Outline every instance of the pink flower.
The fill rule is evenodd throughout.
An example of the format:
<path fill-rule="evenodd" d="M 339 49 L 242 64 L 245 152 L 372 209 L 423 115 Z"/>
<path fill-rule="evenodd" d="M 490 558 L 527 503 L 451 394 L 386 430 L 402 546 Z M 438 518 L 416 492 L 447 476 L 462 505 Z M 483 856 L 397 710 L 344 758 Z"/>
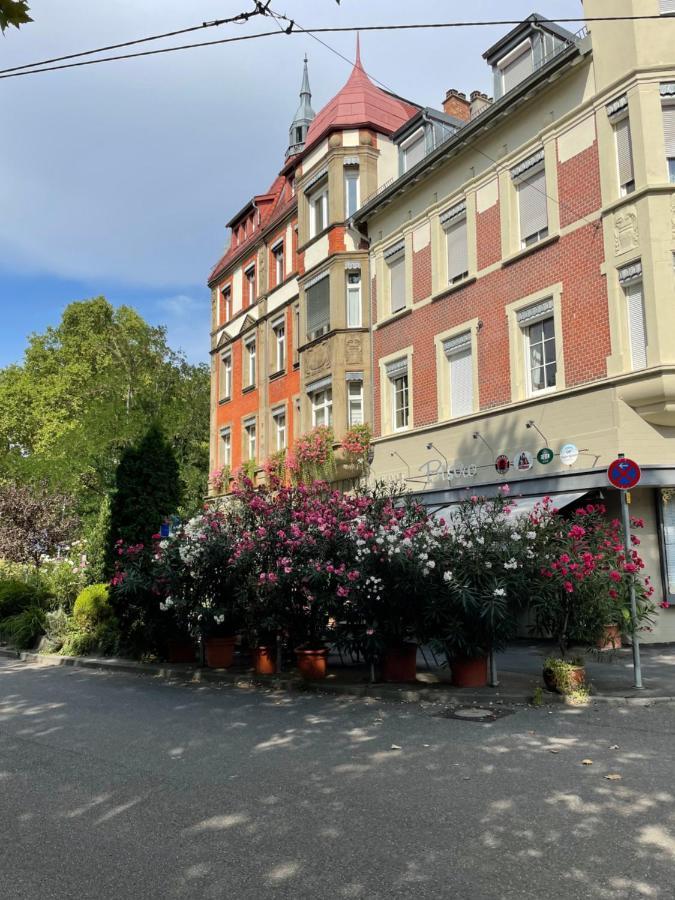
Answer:
<path fill-rule="evenodd" d="M 499 489 L 502 494 L 507 496 L 510 492 L 510 488 L 508 484 L 503 484 L 505 485 L 501 485 Z"/>
<path fill-rule="evenodd" d="M 609 575 L 610 579 L 615 582 L 617 582 L 617 583 L 621 581 L 621 575 L 618 571 L 614 570 L 609 573 Z"/>
<path fill-rule="evenodd" d="M 564 581 L 563 586 L 564 590 L 569 593 L 573 592 L 573 584 L 569 581 Z"/>
<path fill-rule="evenodd" d="M 638 566 L 634 563 L 626 563 L 624 566 L 624 571 L 630 574 L 634 574 L 638 570 Z"/>

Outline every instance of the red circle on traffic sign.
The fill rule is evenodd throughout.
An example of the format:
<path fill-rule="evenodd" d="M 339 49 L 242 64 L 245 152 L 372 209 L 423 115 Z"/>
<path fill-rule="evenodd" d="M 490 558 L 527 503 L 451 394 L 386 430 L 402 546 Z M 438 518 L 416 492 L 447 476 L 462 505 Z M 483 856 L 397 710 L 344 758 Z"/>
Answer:
<path fill-rule="evenodd" d="M 627 458 L 621 457 L 614 460 L 608 468 L 607 473 L 608 481 L 616 488 L 622 490 L 629 490 L 635 487 L 640 482 L 641 476 L 640 466 L 634 461 Z"/>

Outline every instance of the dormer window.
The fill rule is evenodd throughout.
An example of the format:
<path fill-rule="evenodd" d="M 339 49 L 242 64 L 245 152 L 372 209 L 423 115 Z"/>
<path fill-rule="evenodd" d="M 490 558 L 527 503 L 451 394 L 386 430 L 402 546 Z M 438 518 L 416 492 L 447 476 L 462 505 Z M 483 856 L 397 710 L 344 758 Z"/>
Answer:
<path fill-rule="evenodd" d="M 532 45 L 529 38 L 519 44 L 497 63 L 497 67 L 500 73 L 501 79 L 502 94 L 506 93 L 530 75 L 534 70 Z"/>
<path fill-rule="evenodd" d="M 409 170 L 424 158 L 426 151 L 424 128 L 419 128 L 409 137 L 401 143 L 402 165 L 402 171 L 405 172 Z"/>

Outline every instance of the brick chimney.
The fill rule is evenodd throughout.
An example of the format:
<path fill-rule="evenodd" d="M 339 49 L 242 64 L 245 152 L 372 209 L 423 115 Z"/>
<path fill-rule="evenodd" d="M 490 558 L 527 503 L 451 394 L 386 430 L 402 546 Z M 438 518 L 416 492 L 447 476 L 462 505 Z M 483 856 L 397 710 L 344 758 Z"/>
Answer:
<path fill-rule="evenodd" d="M 443 111 L 447 114 L 455 117 L 464 121 L 468 121 L 470 117 L 470 104 L 467 100 L 465 94 L 454 89 L 447 90 L 445 99 L 443 102 Z"/>
<path fill-rule="evenodd" d="M 493 99 L 488 97 L 486 94 L 476 90 L 471 92 L 469 105 L 470 109 L 470 118 L 474 118 L 493 103 Z"/>

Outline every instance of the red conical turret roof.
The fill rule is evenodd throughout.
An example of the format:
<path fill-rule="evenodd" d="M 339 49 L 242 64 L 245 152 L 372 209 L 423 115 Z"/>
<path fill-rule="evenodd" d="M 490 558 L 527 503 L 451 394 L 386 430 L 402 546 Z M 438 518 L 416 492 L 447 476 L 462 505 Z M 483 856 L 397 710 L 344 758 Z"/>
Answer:
<path fill-rule="evenodd" d="M 391 134 L 419 110 L 418 107 L 379 88 L 372 82 L 364 70 L 361 62 L 359 41 L 357 36 L 356 60 L 351 75 L 343 87 L 314 118 L 307 133 L 305 144 L 305 148 L 315 143 L 329 131 L 335 129 L 362 127 L 369 126 L 380 132 Z"/>

